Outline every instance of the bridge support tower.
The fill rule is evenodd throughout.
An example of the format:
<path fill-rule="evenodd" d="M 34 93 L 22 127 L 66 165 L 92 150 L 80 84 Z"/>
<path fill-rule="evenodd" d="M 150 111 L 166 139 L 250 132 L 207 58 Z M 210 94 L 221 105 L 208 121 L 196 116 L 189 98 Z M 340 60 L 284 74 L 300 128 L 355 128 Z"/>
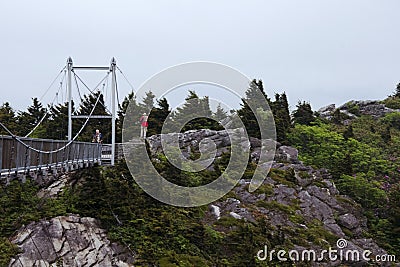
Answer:
<path fill-rule="evenodd" d="M 111 106 L 111 116 L 99 116 L 93 115 L 89 118 L 108 118 L 112 120 L 112 136 L 111 140 L 112 142 L 112 146 L 111 165 L 115 165 L 115 152 L 116 122 L 116 107 L 115 105 L 117 85 L 116 80 L 116 71 L 117 67 L 115 58 L 112 58 L 110 66 L 74 66 L 71 56 L 67 60 L 67 80 L 68 112 L 68 141 L 72 141 L 72 120 L 74 117 L 85 118 L 89 117 L 89 115 L 85 116 L 72 116 L 72 74 L 75 70 L 98 71 L 106 71 L 110 72 L 111 76 Z"/>

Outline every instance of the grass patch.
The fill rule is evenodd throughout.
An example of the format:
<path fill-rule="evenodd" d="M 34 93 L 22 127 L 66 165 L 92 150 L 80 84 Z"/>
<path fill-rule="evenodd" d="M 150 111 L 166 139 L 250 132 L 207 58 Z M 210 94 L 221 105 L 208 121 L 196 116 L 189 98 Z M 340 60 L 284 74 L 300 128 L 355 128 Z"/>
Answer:
<path fill-rule="evenodd" d="M 326 183 L 325 183 L 322 181 L 316 180 L 312 182 L 312 185 L 314 185 L 321 188 L 325 188 L 327 187 Z"/>
<path fill-rule="evenodd" d="M 299 171 L 298 174 L 300 178 L 305 179 L 309 179 L 311 178 L 311 174 L 309 172 L 305 171 Z"/>
<path fill-rule="evenodd" d="M 353 200 L 352 202 L 352 200 L 340 195 L 337 195 L 336 198 L 337 201 L 341 203 L 352 205 L 354 205 L 355 204 Z"/>
<path fill-rule="evenodd" d="M 268 196 L 272 196 L 274 192 L 274 186 L 271 184 L 262 184 L 255 192 L 255 193 L 260 194 L 265 194 L 268 198 Z"/>
<path fill-rule="evenodd" d="M 271 169 L 270 176 L 273 180 L 277 182 L 288 186 L 289 187 L 293 188 L 297 185 L 294 183 L 296 179 L 295 177 L 294 170 L 292 169 L 286 171 L 284 170 L 275 169 Z"/>
<path fill-rule="evenodd" d="M 290 215 L 289 218 L 290 221 L 297 224 L 305 224 L 305 220 L 303 216 L 299 214 L 292 214 L 294 215 Z"/>
<path fill-rule="evenodd" d="M 263 200 L 256 202 L 256 206 L 261 207 L 262 207 L 268 210 L 272 210 L 281 211 L 287 214 L 291 214 L 291 215 L 295 214 L 296 208 L 291 206 L 280 203 L 274 200 L 272 201 L 261 201 Z"/>

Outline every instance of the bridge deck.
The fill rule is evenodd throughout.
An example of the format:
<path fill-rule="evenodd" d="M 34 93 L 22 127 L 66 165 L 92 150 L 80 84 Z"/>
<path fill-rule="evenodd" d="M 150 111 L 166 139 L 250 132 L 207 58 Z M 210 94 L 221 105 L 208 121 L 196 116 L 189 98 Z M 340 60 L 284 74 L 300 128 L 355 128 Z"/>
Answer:
<path fill-rule="evenodd" d="M 0 176 L 6 176 L 35 171 L 41 171 L 47 169 L 61 168 L 67 170 L 89 166 L 95 163 L 102 165 L 110 164 L 111 160 L 111 145 L 75 141 L 70 143 L 65 140 L 56 140 L 28 138 L 6 136 L 0 135 Z M 122 146 L 118 145 L 116 150 L 118 159 L 122 156 Z"/>

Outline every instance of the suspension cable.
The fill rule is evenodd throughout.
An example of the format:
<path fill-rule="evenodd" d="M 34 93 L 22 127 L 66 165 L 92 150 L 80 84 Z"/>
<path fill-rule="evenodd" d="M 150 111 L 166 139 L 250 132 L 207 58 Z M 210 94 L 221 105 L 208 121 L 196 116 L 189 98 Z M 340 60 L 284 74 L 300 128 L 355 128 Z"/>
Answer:
<path fill-rule="evenodd" d="M 130 86 L 132 91 L 135 91 L 133 86 L 127 78 L 126 76 L 118 66 L 116 66 L 119 71 L 122 75 L 123 77 L 129 85 Z"/>
<path fill-rule="evenodd" d="M 118 105 L 118 109 L 121 109 L 120 101 L 119 101 L 118 86 L 117 79 L 115 79 L 115 88 L 117 100 Z"/>
<path fill-rule="evenodd" d="M 23 137 L 29 137 L 40 125 L 44 120 L 47 115 L 51 112 L 51 107 L 53 107 L 55 100 L 58 99 L 58 94 L 60 91 L 62 87 L 63 82 L 66 76 L 66 75 L 65 71 L 64 74 L 60 83 L 60 86 L 58 90 L 49 107 L 46 112 L 40 120 L 32 130 Z M 77 79 L 78 78 L 87 89 L 93 94 L 94 94 L 94 90 L 91 90 L 75 72 L 73 72 L 74 74 L 75 83 L 78 91 L 79 96 L 81 101 L 83 100 L 79 87 Z M 110 72 L 107 72 L 106 76 L 101 80 L 95 88 L 96 89 L 103 81 L 107 79 L 107 84 L 108 82 L 108 77 Z M 65 69 L 67 67 L 64 67 L 57 76 L 55 80 L 52 83 L 50 87 L 53 85 L 60 75 Z M 120 108 L 120 103 L 118 93 L 118 89 L 117 92 L 117 97 L 118 105 Z M 106 106 L 102 103 L 99 103 L 110 113 L 111 113 Z M 41 100 L 43 97 L 42 95 Z M 46 92 L 47 93 L 48 89 Z"/>
<path fill-rule="evenodd" d="M 79 98 L 80 96 L 80 100 L 82 103 L 83 98 L 82 98 L 78 84 L 78 82 L 75 74 L 74 77 L 75 82 L 78 92 Z"/>
<path fill-rule="evenodd" d="M 55 82 L 59 77 L 61 73 L 65 70 L 67 66 L 65 65 L 61 70 L 56 77 L 52 82 L 48 88 L 46 89 L 45 93 L 41 96 L 39 100 L 40 102 L 42 101 L 44 97 L 53 85 Z"/>
<path fill-rule="evenodd" d="M 73 72 L 76 77 L 84 86 L 87 90 L 88 90 L 93 94 L 94 94 L 94 90 L 91 90 L 75 72 Z M 94 87 L 94 89 L 98 88 L 109 76 L 110 72 L 107 72 L 106 76 Z M 109 109 L 102 103 L 100 103 L 105 109 L 107 112 L 111 113 Z"/>
<path fill-rule="evenodd" d="M 66 75 L 65 76 L 65 72 L 64 75 L 60 83 L 60 86 L 57 92 L 45 114 L 43 116 L 32 130 L 23 137 L 29 137 L 39 126 L 44 120 L 46 116 L 50 113 L 51 109 L 51 107 L 53 107 L 55 101 L 58 100 L 58 94 L 60 91 L 62 87 L 62 84 Z"/>
<path fill-rule="evenodd" d="M 84 124 L 75 136 L 63 146 L 55 150 L 51 151 L 43 151 L 32 147 L 28 145 L 17 136 L 12 133 L 4 124 L 0 122 L 0 126 L 17 141 L 27 148 L 38 153 L 49 154 L 56 153 L 64 149 L 72 144 L 80 134 L 83 130 L 85 126 L 86 126 L 94 111 L 100 99 L 101 94 L 99 94 L 95 104 L 92 109 Z"/>

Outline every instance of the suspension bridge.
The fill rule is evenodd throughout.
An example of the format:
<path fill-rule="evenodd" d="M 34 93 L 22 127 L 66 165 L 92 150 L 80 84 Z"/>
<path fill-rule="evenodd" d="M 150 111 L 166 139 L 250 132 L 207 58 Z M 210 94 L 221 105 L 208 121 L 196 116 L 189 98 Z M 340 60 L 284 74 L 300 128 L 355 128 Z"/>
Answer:
<path fill-rule="evenodd" d="M 54 173 L 59 171 L 66 172 L 81 168 L 89 167 L 95 164 L 104 165 L 114 165 L 116 160 L 123 156 L 121 144 L 116 143 L 116 101 L 119 105 L 117 82 L 117 70 L 121 73 L 123 77 L 134 91 L 132 85 L 121 70 L 116 64 L 116 60 L 113 57 L 109 66 L 74 66 L 72 59 L 68 58 L 67 63 L 46 91 L 45 95 L 61 75 L 64 74 L 60 82 L 60 86 L 53 101 L 49 106 L 46 113 L 26 136 L 22 137 L 16 135 L 12 132 L 0 120 L 0 127 L 6 131 L 9 135 L 0 135 L 0 178 L 18 177 L 20 175 L 42 175 L 48 172 Z M 44 120 L 63 86 L 64 78 L 66 81 L 66 94 L 68 105 L 68 134 L 66 140 L 39 139 L 29 137 Z M 82 99 L 78 84 L 78 80 L 93 94 L 103 85 L 103 94 L 104 90 L 105 81 L 107 81 L 111 76 L 111 102 L 108 107 L 104 106 L 107 111 L 108 115 L 99 115 L 93 114 L 97 105 L 102 104 L 99 101 L 102 94 L 98 94 L 96 101 L 89 114 L 81 115 L 73 114 L 72 101 L 72 97 L 73 77 L 80 99 Z M 110 144 L 77 141 L 77 139 L 87 124 L 90 119 L 111 119 L 111 140 Z M 83 80 L 75 73 L 78 71 L 101 71 L 106 72 L 105 76 L 93 89 L 89 88 Z M 83 124 L 73 137 L 72 124 L 72 119 L 85 119 Z"/>

